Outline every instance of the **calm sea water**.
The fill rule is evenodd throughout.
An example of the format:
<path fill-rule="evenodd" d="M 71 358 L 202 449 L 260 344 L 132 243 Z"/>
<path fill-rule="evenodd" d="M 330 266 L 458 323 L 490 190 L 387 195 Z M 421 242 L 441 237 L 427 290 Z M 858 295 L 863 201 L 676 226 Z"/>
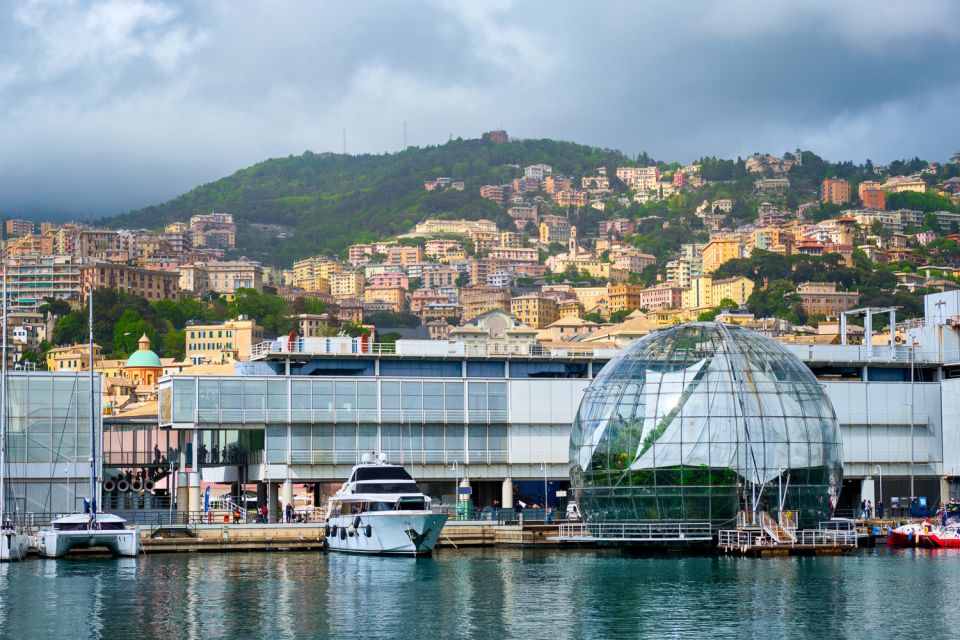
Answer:
<path fill-rule="evenodd" d="M 307 553 L 266 553 L 218 555 L 154 555 L 135 560 L 76 559 L 57 561 L 34 560 L 0 567 L 0 634 L 7 638 L 399 638 L 494 638 L 781 637 L 892 638 L 910 636 L 945 637 L 960 625 L 960 553 L 878 548 L 843 557 L 746 559 L 702 557 L 637 557 L 618 552 L 517 550 L 441 551 L 431 559 L 377 558 Z"/>

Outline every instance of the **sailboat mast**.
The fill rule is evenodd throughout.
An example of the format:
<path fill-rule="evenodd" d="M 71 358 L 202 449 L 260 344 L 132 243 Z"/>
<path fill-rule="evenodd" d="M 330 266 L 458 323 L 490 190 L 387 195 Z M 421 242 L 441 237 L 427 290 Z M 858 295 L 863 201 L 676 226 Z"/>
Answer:
<path fill-rule="evenodd" d="M 95 518 L 97 510 L 97 503 L 96 480 L 97 476 L 96 469 L 97 449 L 96 451 L 95 410 L 96 410 L 94 380 L 93 325 L 93 288 L 92 283 L 89 294 L 88 325 L 89 336 L 89 373 L 90 395 L 90 503 L 91 515 Z"/>
<path fill-rule="evenodd" d="M 0 399 L 0 527 L 4 521 L 4 516 L 6 496 L 5 491 L 6 459 L 5 461 L 7 416 L 6 403 L 7 375 L 7 329 L 8 325 L 7 300 L 7 270 L 6 259 L 4 258 L 3 268 L 2 305 L 2 329 L 3 333 L 2 340 L 2 363 L 0 363 Z"/>

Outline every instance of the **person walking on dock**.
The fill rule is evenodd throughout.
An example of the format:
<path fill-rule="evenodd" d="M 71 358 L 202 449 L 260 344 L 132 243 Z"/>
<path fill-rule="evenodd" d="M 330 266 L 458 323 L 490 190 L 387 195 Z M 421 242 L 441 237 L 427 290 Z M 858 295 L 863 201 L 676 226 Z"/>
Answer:
<path fill-rule="evenodd" d="M 288 502 L 285 508 L 285 517 L 286 523 L 291 523 L 293 520 L 293 507 L 292 503 Z"/>
<path fill-rule="evenodd" d="M 884 509 L 883 505 L 882 500 L 878 500 L 876 504 L 876 517 L 879 519 L 883 519 L 884 515 Z"/>

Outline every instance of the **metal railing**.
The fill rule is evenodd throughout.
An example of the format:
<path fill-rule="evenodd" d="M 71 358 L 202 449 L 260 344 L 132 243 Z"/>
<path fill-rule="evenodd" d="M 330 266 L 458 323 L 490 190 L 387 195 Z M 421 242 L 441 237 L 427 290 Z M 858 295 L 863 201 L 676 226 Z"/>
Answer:
<path fill-rule="evenodd" d="M 681 522 L 637 522 L 635 523 L 566 523 L 560 525 L 558 539 L 562 541 L 663 542 L 708 542 L 713 540 L 711 523 Z"/>
<path fill-rule="evenodd" d="M 485 357 L 552 358 L 560 359 L 581 358 L 595 358 L 608 359 L 616 355 L 618 349 L 606 347 L 580 346 L 565 346 L 561 348 L 548 348 L 538 344 L 530 345 L 471 345 L 457 341 L 429 340 L 399 340 L 394 343 L 379 343 L 362 341 L 355 338 L 336 337 L 332 338 L 297 338 L 291 343 L 287 337 L 251 345 L 251 360 L 261 359 L 273 354 L 290 354 L 371 357 L 387 356 L 440 357 Z"/>

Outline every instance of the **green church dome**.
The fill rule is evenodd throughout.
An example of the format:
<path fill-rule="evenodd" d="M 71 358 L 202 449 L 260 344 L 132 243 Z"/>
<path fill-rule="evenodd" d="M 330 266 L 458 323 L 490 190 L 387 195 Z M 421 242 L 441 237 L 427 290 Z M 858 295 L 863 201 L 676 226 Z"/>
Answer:
<path fill-rule="evenodd" d="M 130 356 L 126 362 L 125 367 L 147 367 L 162 368 L 162 364 L 158 355 L 150 349 L 150 339 L 144 334 L 139 341 L 139 349 Z"/>

